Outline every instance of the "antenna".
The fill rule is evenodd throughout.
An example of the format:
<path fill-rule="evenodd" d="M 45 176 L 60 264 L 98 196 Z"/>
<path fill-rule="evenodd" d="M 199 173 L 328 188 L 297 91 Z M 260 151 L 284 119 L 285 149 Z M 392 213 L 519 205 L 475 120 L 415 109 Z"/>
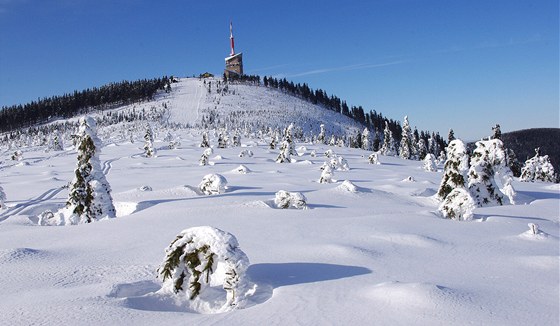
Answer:
<path fill-rule="evenodd" d="M 231 51 L 230 56 L 233 56 L 235 54 L 234 47 L 234 43 L 233 30 L 232 23 L 230 20 L 230 41 Z"/>

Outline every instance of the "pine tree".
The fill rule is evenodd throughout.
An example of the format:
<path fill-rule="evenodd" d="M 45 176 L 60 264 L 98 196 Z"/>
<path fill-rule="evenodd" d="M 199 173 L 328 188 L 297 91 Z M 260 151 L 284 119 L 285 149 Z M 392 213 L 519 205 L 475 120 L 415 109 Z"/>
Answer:
<path fill-rule="evenodd" d="M 149 158 L 154 156 L 156 155 L 156 151 L 154 147 L 153 148 L 154 136 L 153 131 L 149 123 L 147 124 L 146 125 L 146 132 L 144 136 L 145 143 L 143 148 L 145 152 L 144 155 Z"/>
<path fill-rule="evenodd" d="M 369 133 L 370 135 L 368 128 L 365 128 L 362 134 L 362 144 L 361 148 L 364 150 L 368 151 L 371 150 L 371 143 Z"/>
<path fill-rule="evenodd" d="M 473 153 L 471 160 L 471 164 L 468 175 L 468 188 L 475 201 L 478 206 L 486 206 L 494 204 L 503 205 L 503 197 L 495 182 L 495 175 L 500 171 L 506 168 L 505 155 L 502 142 L 498 139 L 476 142 L 476 148 Z"/>
<path fill-rule="evenodd" d="M 317 138 L 317 142 L 321 144 L 325 144 L 326 142 L 326 137 L 325 126 L 326 125 L 322 124 L 320 126 L 320 132 Z"/>
<path fill-rule="evenodd" d="M 291 162 L 290 145 L 287 141 L 283 141 L 280 147 L 280 152 L 276 160 L 276 163 L 289 163 Z"/>
<path fill-rule="evenodd" d="M 205 148 L 211 147 L 210 146 L 210 145 L 208 137 L 208 131 L 205 130 L 202 135 L 202 140 L 200 146 L 200 147 Z"/>
<path fill-rule="evenodd" d="M 444 200 L 453 189 L 460 188 L 465 188 L 467 177 L 467 172 L 469 168 L 469 160 L 464 143 L 460 140 L 457 139 L 450 142 L 446 150 L 447 152 L 447 159 L 444 165 L 444 170 L 442 180 L 437 195 L 438 199 Z"/>
<path fill-rule="evenodd" d="M 449 129 L 448 138 L 448 144 L 452 141 L 456 139 L 454 135 L 454 133 L 453 129 Z"/>
<path fill-rule="evenodd" d="M 75 224 L 88 223 L 99 220 L 106 217 L 111 218 L 115 218 L 115 210 L 110 193 L 111 189 L 104 175 L 99 161 L 100 147 L 101 143 L 96 134 L 96 124 L 92 117 L 85 117 L 80 119 L 79 124 L 80 124 L 77 136 L 78 140 L 78 160 L 74 178 L 70 185 L 69 197 L 65 207 L 70 210 L 72 214 L 64 224 Z"/>
<path fill-rule="evenodd" d="M 414 147 L 412 131 L 409 124 L 408 118 L 409 117 L 405 116 L 402 128 L 402 133 L 400 145 L 399 150 L 399 156 L 404 159 L 412 159 L 415 151 Z"/>
<path fill-rule="evenodd" d="M 524 165 L 521 171 L 520 181 L 527 182 L 541 181 L 546 182 L 554 182 L 555 178 L 554 168 L 550 162 L 548 155 L 540 156 L 540 149 L 536 147 L 535 152 L 535 156 L 527 160 Z"/>
<path fill-rule="evenodd" d="M 497 139 L 501 140 L 502 139 L 502 135 L 501 131 L 500 126 L 501 125 L 497 124 L 493 127 L 492 128 L 493 134 L 491 138 L 492 139 Z"/>
<path fill-rule="evenodd" d="M 392 132 L 389 128 L 388 122 L 386 121 L 385 120 L 385 124 L 384 135 L 383 144 L 380 151 L 382 155 L 390 156 L 394 156 L 396 155 L 395 144 L 393 137 Z"/>

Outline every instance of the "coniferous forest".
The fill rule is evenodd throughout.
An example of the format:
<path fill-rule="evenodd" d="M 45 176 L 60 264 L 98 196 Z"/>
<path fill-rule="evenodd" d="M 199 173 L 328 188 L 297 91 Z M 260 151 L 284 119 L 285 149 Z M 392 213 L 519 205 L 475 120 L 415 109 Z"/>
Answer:
<path fill-rule="evenodd" d="M 99 87 L 89 88 L 82 91 L 74 91 L 73 93 L 45 98 L 22 105 L 21 104 L 0 108 L 0 132 L 6 132 L 47 122 L 60 118 L 68 118 L 87 113 L 93 110 L 104 110 L 131 103 L 141 101 L 152 99 L 158 90 L 168 90 L 173 79 L 174 78 L 165 76 L 160 78 L 112 83 Z"/>

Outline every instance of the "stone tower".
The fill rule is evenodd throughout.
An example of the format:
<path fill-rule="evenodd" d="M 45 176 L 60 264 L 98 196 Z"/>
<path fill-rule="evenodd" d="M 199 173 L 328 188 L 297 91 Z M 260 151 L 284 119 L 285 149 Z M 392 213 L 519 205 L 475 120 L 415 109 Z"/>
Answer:
<path fill-rule="evenodd" d="M 229 56 L 225 58 L 225 68 L 224 73 L 227 78 L 243 75 L 243 68 L 242 53 L 235 53 L 234 46 L 234 41 L 232 24 L 230 21 L 230 41 L 231 51 Z"/>

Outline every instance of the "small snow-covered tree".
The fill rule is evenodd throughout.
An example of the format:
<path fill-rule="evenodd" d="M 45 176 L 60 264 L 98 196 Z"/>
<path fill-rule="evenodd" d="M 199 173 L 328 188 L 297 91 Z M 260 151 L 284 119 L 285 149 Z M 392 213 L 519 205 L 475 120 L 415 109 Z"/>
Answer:
<path fill-rule="evenodd" d="M 425 141 L 424 139 L 420 138 L 417 145 L 417 150 L 418 158 L 421 160 L 423 160 L 428 152 Z"/>
<path fill-rule="evenodd" d="M 298 209 L 307 209 L 307 201 L 306 197 L 302 194 L 298 192 L 288 192 L 283 190 L 279 190 L 275 195 L 275 200 L 274 200 L 276 207 L 280 208 L 285 209 L 292 207 Z"/>
<path fill-rule="evenodd" d="M 5 193 L 2 187 L 0 185 L 0 209 L 1 209 L 5 208 L 5 204 L 4 204 L 7 198 Z"/>
<path fill-rule="evenodd" d="M 40 224 L 47 225 L 63 225 L 88 223 L 100 220 L 104 218 L 114 218 L 116 213 L 112 198 L 110 193 L 111 189 L 103 172 L 99 159 L 101 142 L 97 136 L 96 125 L 95 120 L 90 117 L 82 117 L 79 121 L 79 128 L 76 136 L 77 140 L 78 161 L 74 173 L 74 178 L 70 185 L 69 196 L 65 208 L 59 211 L 55 214 L 42 214 L 42 217 L 48 217 L 39 221 Z"/>
<path fill-rule="evenodd" d="M 412 132 L 407 116 L 405 116 L 402 128 L 402 135 L 399 150 L 399 156 L 404 159 L 412 159 L 416 151 L 415 149 Z"/>
<path fill-rule="evenodd" d="M 162 290 L 171 294 L 184 295 L 185 299 L 202 301 L 210 299 L 210 304 L 220 303 L 219 311 L 229 311 L 243 300 L 245 287 L 249 284 L 245 277 L 245 273 L 249 265 L 249 261 L 245 253 L 240 249 L 237 239 L 230 233 L 208 226 L 190 228 L 182 231 L 177 236 L 165 250 L 165 257 L 163 262 L 157 270 L 157 275 L 163 282 Z M 220 290 L 216 287 L 221 287 L 225 292 L 225 298 L 219 296 Z M 201 295 L 206 292 L 212 293 L 208 298 Z M 215 290 L 210 291 L 213 286 Z"/>
<path fill-rule="evenodd" d="M 391 156 L 395 156 L 397 153 L 395 147 L 395 142 L 393 138 L 392 132 L 389 128 L 389 126 L 387 121 L 385 121 L 384 137 L 382 146 L 380 151 L 382 155 Z"/>
<path fill-rule="evenodd" d="M 208 174 L 203 177 L 203 179 L 199 185 L 199 188 L 201 192 L 207 195 L 221 194 L 226 192 L 227 186 L 227 179 L 219 174 Z"/>
<path fill-rule="evenodd" d="M 373 164 L 377 165 L 381 164 L 378 158 L 378 155 L 376 151 L 368 156 L 368 160 L 369 164 Z"/>
<path fill-rule="evenodd" d="M 11 159 L 15 161 L 19 161 L 23 160 L 23 154 L 21 150 L 17 150 L 12 154 Z"/>
<path fill-rule="evenodd" d="M 456 220 L 471 220 L 473 216 L 473 212 L 476 207 L 475 203 L 469 192 L 463 188 L 455 188 L 446 196 L 444 200 L 440 205 L 438 209 L 442 215 L 446 218 Z"/>
<path fill-rule="evenodd" d="M 447 152 L 447 159 L 444 165 L 444 170 L 442 180 L 437 194 L 438 200 L 444 200 L 453 189 L 460 188 L 465 188 L 467 179 L 467 173 L 469 168 L 468 155 L 464 144 L 461 140 L 457 139 L 450 142 L 446 150 Z M 426 154 L 426 156 L 433 154 Z"/>
<path fill-rule="evenodd" d="M 232 145 L 235 147 L 240 147 L 241 145 L 241 136 L 239 132 L 240 131 L 236 129 L 233 136 Z"/>
<path fill-rule="evenodd" d="M 276 163 L 291 163 L 290 145 L 287 141 L 283 141 L 281 146 L 280 148 L 280 152 L 276 160 Z"/>
<path fill-rule="evenodd" d="M 425 171 L 432 172 L 437 172 L 437 167 L 435 161 L 436 160 L 434 155 L 432 154 L 427 154 L 424 159 L 423 162 L 423 168 Z"/>
<path fill-rule="evenodd" d="M 362 137 L 362 149 L 367 151 L 371 150 L 372 146 L 371 144 L 370 133 L 367 127 L 363 130 Z"/>
<path fill-rule="evenodd" d="M 491 138 L 492 139 L 497 139 L 501 140 L 502 136 L 501 129 L 499 124 L 497 124 L 493 127 L 492 128 L 493 134 Z"/>
<path fill-rule="evenodd" d="M 154 156 L 156 155 L 156 151 L 153 145 L 154 139 L 154 135 L 153 130 L 149 122 L 146 126 L 146 131 L 144 137 L 145 143 L 143 148 L 145 152 L 144 155 L 149 158 Z"/>
<path fill-rule="evenodd" d="M 327 143 L 326 142 L 326 137 L 325 126 L 326 125 L 322 124 L 320 126 L 320 132 L 317 138 L 317 142 L 323 144 Z"/>
<path fill-rule="evenodd" d="M 336 139 L 335 135 L 332 135 L 329 142 L 329 146 L 335 146 L 337 142 L 336 143 Z"/>
<path fill-rule="evenodd" d="M 213 150 L 213 149 L 209 147 L 203 151 L 203 153 L 199 161 L 199 165 L 202 166 L 204 166 L 208 164 L 209 158 L 211 154 L 212 156 Z"/>
<path fill-rule="evenodd" d="M 329 163 L 326 163 L 321 167 L 322 171 L 320 178 L 318 182 L 321 183 L 329 183 L 333 182 L 332 176 L 333 178 L 334 174 L 334 173 L 332 168 Z"/>
<path fill-rule="evenodd" d="M 198 146 L 205 148 L 211 147 L 210 146 L 208 135 L 208 131 L 205 130 L 202 135 L 202 140 L 200 145 Z"/>
<path fill-rule="evenodd" d="M 226 131 L 222 130 L 220 130 L 218 137 L 218 148 L 227 148 L 228 138 L 226 134 Z"/>
<path fill-rule="evenodd" d="M 330 166 L 334 169 L 338 171 L 349 171 L 350 169 L 347 160 L 343 157 L 339 155 L 335 155 L 334 157 L 330 159 Z"/>
<path fill-rule="evenodd" d="M 454 140 L 456 139 L 454 133 L 453 129 L 449 129 L 448 138 L 448 143 L 449 143 Z"/>
<path fill-rule="evenodd" d="M 540 156 L 540 149 L 536 147 L 535 152 L 536 152 L 535 156 L 527 160 L 521 170 L 520 181 L 527 182 L 541 181 L 546 182 L 554 182 L 555 178 L 554 168 L 550 162 L 548 155 Z"/>
<path fill-rule="evenodd" d="M 496 184 L 495 177 L 496 172 L 506 168 L 505 155 L 502 142 L 497 138 L 492 140 L 476 142 L 476 148 L 471 159 L 471 164 L 468 175 L 468 187 L 478 207 L 479 206 L 486 206 L 494 204 L 503 205 L 503 197 Z"/>
<path fill-rule="evenodd" d="M 63 142 L 62 137 L 61 137 L 59 132 L 57 131 L 55 131 L 52 136 L 51 139 L 51 143 L 49 147 L 53 150 L 56 151 L 62 151 L 63 149 Z"/>
<path fill-rule="evenodd" d="M 295 143 L 293 139 L 293 134 L 294 126 L 292 122 L 286 129 L 285 131 L 284 140 L 288 145 L 288 150 L 290 155 L 295 155 L 297 154 L 295 148 Z"/>
<path fill-rule="evenodd" d="M 246 157 L 251 157 L 255 154 L 250 150 L 247 149 L 243 150 L 242 150 L 238 156 L 242 158 L 243 157 L 248 156 Z"/>

